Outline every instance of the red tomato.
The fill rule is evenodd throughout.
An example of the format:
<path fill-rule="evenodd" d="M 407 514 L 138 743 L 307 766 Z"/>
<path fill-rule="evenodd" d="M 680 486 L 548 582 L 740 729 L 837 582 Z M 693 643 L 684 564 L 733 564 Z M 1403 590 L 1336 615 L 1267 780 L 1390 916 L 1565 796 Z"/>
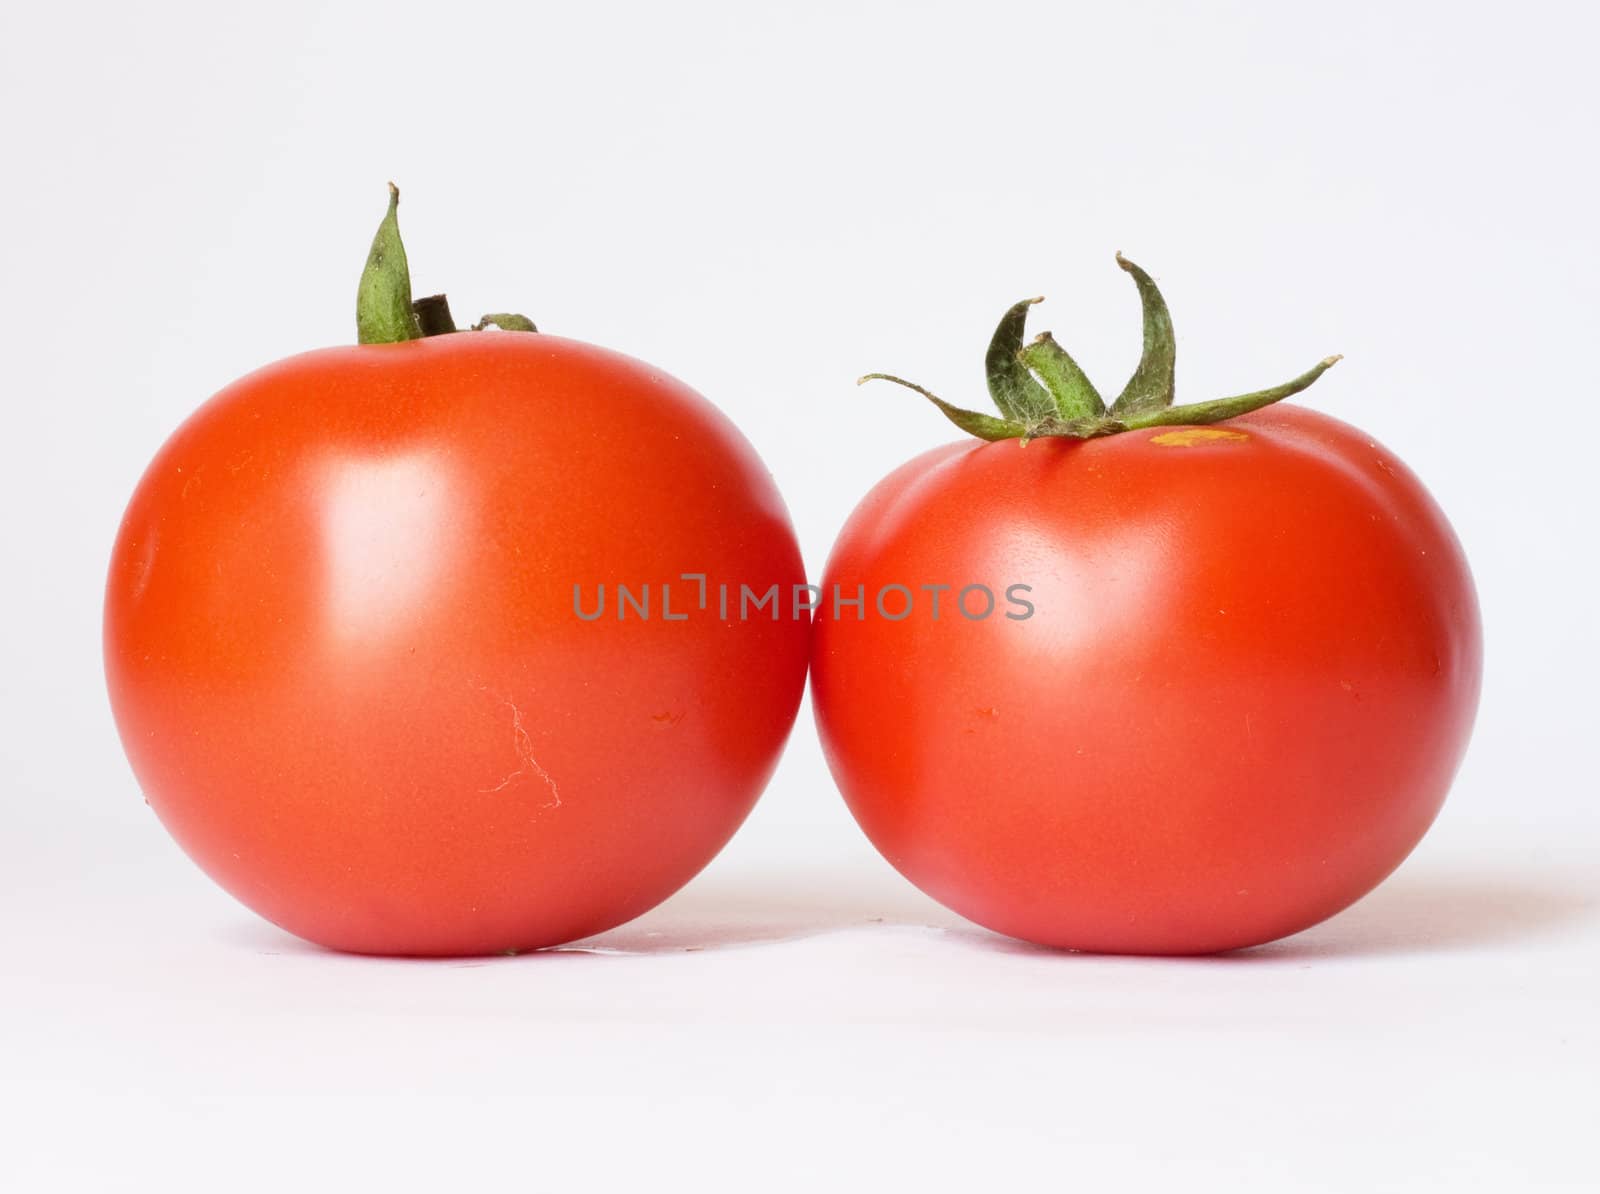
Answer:
<path fill-rule="evenodd" d="M 791 726 L 803 685 L 809 627 L 803 620 L 721 617 L 682 573 L 705 573 L 708 583 L 801 584 L 802 564 L 782 501 L 756 455 L 730 422 L 693 391 L 638 360 L 548 335 L 487 332 L 316 351 L 272 365 L 223 390 L 176 431 L 139 483 L 117 536 L 105 603 L 105 654 L 110 694 L 123 742 L 149 802 L 186 851 L 233 895 L 284 928 L 323 945 L 359 952 L 435 955 L 534 949 L 601 931 L 648 909 L 688 880 L 733 834 L 765 784 Z M 616 585 L 651 589 L 649 618 L 617 607 Z M 590 622 L 575 614 L 574 585 L 588 613 L 606 585 L 606 615 Z"/>
<path fill-rule="evenodd" d="M 1305 928 L 1342 909 L 1380 882 L 1412 849 L 1438 812 L 1468 739 L 1481 679 L 1480 623 L 1473 588 L 1459 545 L 1438 508 L 1404 464 L 1357 430 L 1302 408 L 1272 406 L 1213 427 L 1155 427 L 1096 438 L 956 443 L 913 459 L 876 487 L 848 520 L 827 566 L 812 663 L 814 707 L 828 761 L 854 815 L 885 857 L 928 894 L 986 927 L 1042 944 L 1100 952 L 1205 953 L 1258 944 Z M 985 618 L 964 617 L 952 602 L 966 584 L 986 584 L 997 599 Z M 918 599 L 909 618 L 880 616 L 874 595 L 898 583 Z M 836 585 L 868 600 L 835 618 L 827 604 Z M 937 621 L 923 585 L 949 584 Z M 892 615 L 906 604 L 897 592 L 884 603 Z M 976 615 L 986 603 L 976 591 L 966 605 Z"/>

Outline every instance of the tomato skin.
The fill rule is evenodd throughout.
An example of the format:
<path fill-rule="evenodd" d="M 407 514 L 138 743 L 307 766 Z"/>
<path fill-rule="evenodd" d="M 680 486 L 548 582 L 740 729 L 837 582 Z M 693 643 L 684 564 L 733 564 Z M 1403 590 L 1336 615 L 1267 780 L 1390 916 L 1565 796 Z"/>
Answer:
<path fill-rule="evenodd" d="M 1095 439 L 955 443 L 915 458 L 876 486 L 847 521 L 827 565 L 823 589 L 948 583 L 1031 584 L 1032 618 L 970 620 L 920 605 L 909 619 L 819 615 L 813 643 L 813 703 L 826 757 L 853 814 L 885 857 L 925 892 L 983 926 L 1037 943 L 1101 953 L 1204 954 L 1264 943 L 1318 923 L 1364 895 L 1405 858 L 1437 814 L 1467 744 L 1481 682 L 1481 630 L 1474 588 L 1460 547 L 1437 505 L 1399 460 L 1352 427 L 1303 408 L 1279 404 L 1208 429 L 1149 429 Z"/>
<path fill-rule="evenodd" d="M 647 910 L 692 877 L 739 827 L 769 777 L 798 710 L 810 633 L 804 619 L 725 621 L 699 608 L 692 572 L 731 582 L 802 584 L 804 570 L 783 503 L 756 454 L 727 419 L 686 386 L 627 356 L 542 334 L 463 333 L 404 343 L 315 351 L 274 364 L 225 388 L 182 425 L 150 464 L 125 513 L 110 564 L 103 631 L 108 688 L 122 740 L 149 803 L 186 851 L 227 890 L 268 919 L 305 938 L 343 951 L 452 956 L 531 949 L 599 932 Z M 652 588 L 651 618 L 616 619 L 615 585 Z M 600 584 L 610 591 L 604 618 L 575 616 L 573 585 L 590 613 Z M 661 583 L 670 584 L 674 621 L 662 618 Z"/>

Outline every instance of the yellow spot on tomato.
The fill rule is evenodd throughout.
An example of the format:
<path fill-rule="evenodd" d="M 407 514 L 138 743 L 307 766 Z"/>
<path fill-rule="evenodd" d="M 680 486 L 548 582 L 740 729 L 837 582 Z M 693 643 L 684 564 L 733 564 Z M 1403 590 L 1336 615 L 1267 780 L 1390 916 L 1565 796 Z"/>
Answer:
<path fill-rule="evenodd" d="M 1228 429 L 1209 427 L 1191 427 L 1157 434 L 1148 441 L 1152 444 L 1175 447 L 1187 447 L 1202 443 L 1220 441 L 1247 441 L 1251 438 L 1247 433 Z"/>

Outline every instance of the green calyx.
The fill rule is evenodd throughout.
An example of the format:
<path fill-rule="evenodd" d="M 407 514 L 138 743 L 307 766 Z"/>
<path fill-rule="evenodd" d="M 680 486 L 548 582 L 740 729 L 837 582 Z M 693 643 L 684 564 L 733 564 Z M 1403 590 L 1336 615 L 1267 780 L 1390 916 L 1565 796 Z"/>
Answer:
<path fill-rule="evenodd" d="M 393 343 L 457 332 L 445 295 L 439 294 L 412 301 L 408 260 L 399 230 L 397 214 L 399 191 L 391 181 L 387 211 L 376 232 L 359 283 L 356 307 L 358 343 L 364 345 Z M 476 332 L 492 326 L 508 331 L 535 332 L 539 329 L 526 316 L 510 314 L 487 314 L 471 328 Z"/>
<path fill-rule="evenodd" d="M 1000 417 L 956 407 L 918 385 L 888 374 L 869 373 L 857 381 L 886 380 L 913 390 L 931 401 L 951 422 L 972 436 L 989 441 L 1051 437 L 1086 439 L 1155 426 L 1205 425 L 1228 419 L 1271 404 L 1306 389 L 1341 357 L 1329 356 L 1308 371 L 1281 385 L 1232 397 L 1180 406 L 1173 405 L 1176 351 L 1172 321 L 1164 299 L 1150 275 L 1118 253 L 1116 262 L 1135 279 L 1143 312 L 1143 349 L 1137 368 L 1109 408 L 1076 361 L 1045 331 L 1026 344 L 1022 343 L 1029 308 L 1042 299 L 1026 299 L 1011 306 L 1002 317 L 989 344 L 985 360 L 988 390 Z"/>

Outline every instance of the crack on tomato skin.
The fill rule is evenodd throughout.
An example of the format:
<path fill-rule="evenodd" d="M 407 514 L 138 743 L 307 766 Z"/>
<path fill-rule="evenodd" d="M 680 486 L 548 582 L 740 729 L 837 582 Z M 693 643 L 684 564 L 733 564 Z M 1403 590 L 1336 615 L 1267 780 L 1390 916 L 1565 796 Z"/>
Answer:
<path fill-rule="evenodd" d="M 530 773 L 538 778 L 549 790 L 552 799 L 539 806 L 545 809 L 561 808 L 562 800 L 558 786 L 552 777 L 539 762 L 533 752 L 531 737 L 524 724 L 521 710 L 513 701 L 490 691 L 486 686 L 479 686 L 479 690 L 493 697 L 512 712 L 513 746 L 521 764 L 518 768 L 507 774 L 495 786 L 479 789 L 480 794 L 490 794 L 504 790 L 515 780 Z"/>

